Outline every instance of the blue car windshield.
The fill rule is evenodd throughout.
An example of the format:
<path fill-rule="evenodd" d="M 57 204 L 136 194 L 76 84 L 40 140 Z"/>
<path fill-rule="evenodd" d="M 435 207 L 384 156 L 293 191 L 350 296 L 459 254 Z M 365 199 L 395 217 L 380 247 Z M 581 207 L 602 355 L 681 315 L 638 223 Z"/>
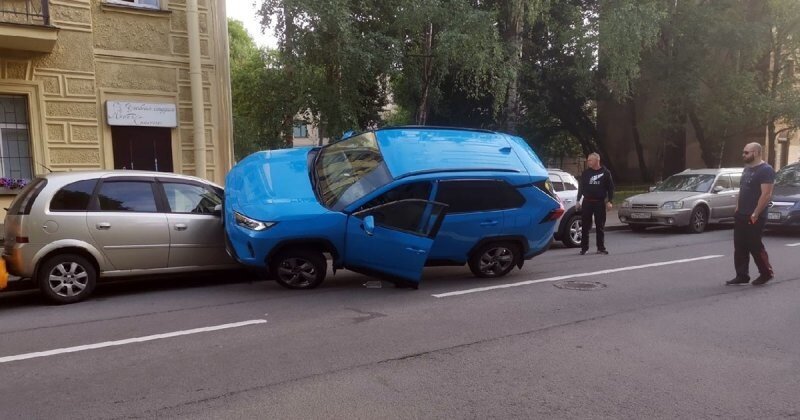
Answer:
<path fill-rule="evenodd" d="M 662 192 L 673 191 L 702 192 L 709 192 L 714 181 L 716 175 L 706 174 L 677 174 L 669 177 L 656 187 L 653 191 L 658 191 Z"/>
<path fill-rule="evenodd" d="M 361 197 L 390 182 L 391 178 L 386 167 L 374 133 L 368 132 L 327 146 L 321 149 L 316 159 L 314 169 L 318 196 L 324 205 L 335 210 L 340 210 Z"/>

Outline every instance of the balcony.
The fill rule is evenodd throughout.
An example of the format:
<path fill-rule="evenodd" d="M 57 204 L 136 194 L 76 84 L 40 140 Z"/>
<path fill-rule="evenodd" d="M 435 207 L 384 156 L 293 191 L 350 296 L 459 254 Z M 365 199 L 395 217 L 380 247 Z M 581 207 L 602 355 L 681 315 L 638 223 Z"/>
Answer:
<path fill-rule="evenodd" d="M 49 0 L 0 0 L 0 49 L 16 50 L 40 52 L 51 52 L 57 39 L 58 29 L 50 25 Z"/>

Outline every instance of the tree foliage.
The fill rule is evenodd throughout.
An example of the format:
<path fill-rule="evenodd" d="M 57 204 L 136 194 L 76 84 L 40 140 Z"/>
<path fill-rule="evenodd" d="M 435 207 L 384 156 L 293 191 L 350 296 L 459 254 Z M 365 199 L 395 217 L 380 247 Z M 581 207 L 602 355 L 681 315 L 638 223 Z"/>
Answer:
<path fill-rule="evenodd" d="M 606 157 L 610 144 L 598 127 L 598 105 L 611 100 L 624 106 L 632 134 L 632 147 L 637 153 L 642 180 L 675 168 L 647 168 L 644 143 L 661 142 L 660 161 L 679 168 L 683 163 L 689 129 L 697 139 L 708 167 L 731 162 L 731 141 L 766 127 L 771 139 L 800 125 L 800 104 L 793 66 L 800 47 L 800 2 L 793 0 L 732 0 L 710 1 L 680 0 L 259 0 L 263 26 L 274 30 L 280 44 L 277 52 L 258 51 L 232 24 L 231 46 L 235 103 L 237 139 L 251 136 L 259 147 L 287 146 L 296 115 L 304 115 L 321 127 L 323 136 L 335 138 L 347 129 L 363 130 L 387 124 L 409 123 L 470 126 L 504 130 L 522 135 L 538 148 L 554 154 L 598 151 Z M 613 171 L 615 162 L 603 160 Z"/>

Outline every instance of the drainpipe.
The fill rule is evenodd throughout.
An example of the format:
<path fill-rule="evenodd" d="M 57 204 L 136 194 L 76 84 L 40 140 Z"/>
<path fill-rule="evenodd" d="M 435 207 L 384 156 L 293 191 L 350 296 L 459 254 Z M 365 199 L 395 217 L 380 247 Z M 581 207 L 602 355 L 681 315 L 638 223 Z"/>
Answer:
<path fill-rule="evenodd" d="M 207 178 L 204 109 L 201 61 L 201 57 L 199 25 L 198 0 L 187 0 L 187 22 L 190 62 L 190 67 L 189 71 L 190 77 L 194 140 L 195 174 L 201 178 Z"/>

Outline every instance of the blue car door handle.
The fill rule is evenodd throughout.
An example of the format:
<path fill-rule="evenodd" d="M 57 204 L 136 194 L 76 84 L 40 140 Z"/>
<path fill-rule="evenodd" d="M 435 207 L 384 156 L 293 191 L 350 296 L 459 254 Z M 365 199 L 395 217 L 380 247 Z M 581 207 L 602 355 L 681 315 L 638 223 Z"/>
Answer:
<path fill-rule="evenodd" d="M 480 223 L 480 226 L 494 226 L 498 224 L 500 222 L 496 220 L 491 220 L 489 221 L 485 221 Z"/>
<path fill-rule="evenodd" d="M 424 250 L 420 249 L 411 247 L 407 247 L 406 250 L 417 254 L 424 254 L 427 252 Z"/>

